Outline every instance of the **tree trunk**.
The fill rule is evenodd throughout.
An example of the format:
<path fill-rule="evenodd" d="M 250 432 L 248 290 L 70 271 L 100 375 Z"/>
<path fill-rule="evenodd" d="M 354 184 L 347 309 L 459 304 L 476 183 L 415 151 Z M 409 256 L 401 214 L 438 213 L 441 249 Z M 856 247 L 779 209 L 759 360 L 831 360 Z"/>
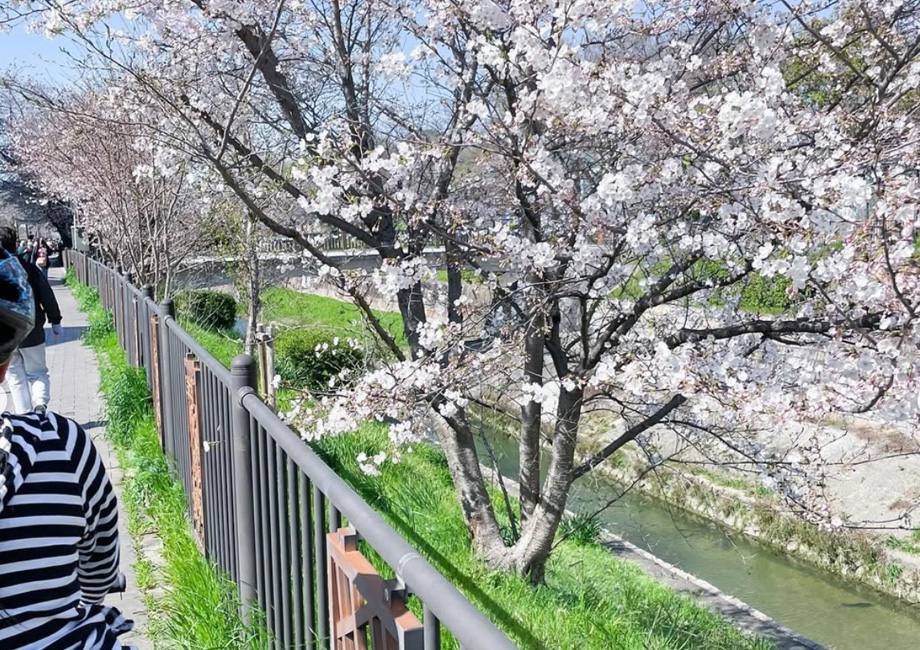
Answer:
<path fill-rule="evenodd" d="M 408 289 L 401 289 L 397 294 L 397 300 L 404 327 L 404 332 L 414 355 L 420 348 L 418 329 L 419 325 L 427 321 L 424 302 L 422 282 L 417 282 Z"/>
<path fill-rule="evenodd" d="M 521 515 L 522 524 L 529 519 L 540 497 L 540 467 L 541 463 L 540 444 L 542 409 L 540 402 L 530 401 L 521 405 L 521 436 L 519 448 L 519 476 Z M 544 350 L 544 333 L 545 319 L 541 305 L 535 305 L 533 316 L 527 324 L 524 345 L 524 378 L 525 382 L 542 386 L 543 382 Z"/>
<path fill-rule="evenodd" d="M 580 388 L 569 392 L 563 388 L 560 392 L 553 446 L 553 455 L 540 499 L 527 522 L 523 527 L 521 537 L 509 554 L 513 559 L 513 567 L 520 575 L 529 577 L 532 582 L 537 583 L 543 580 L 547 560 L 559 525 L 564 515 L 569 489 L 571 485 L 576 440 L 581 413 L 583 392 Z"/>
<path fill-rule="evenodd" d="M 248 295 L 247 324 L 245 342 L 245 351 L 250 357 L 254 354 L 259 315 L 261 308 L 260 288 L 261 290 L 259 258 L 254 234 L 255 228 L 255 220 L 251 214 L 245 230 L 246 240 L 245 244 L 247 253 L 247 277 L 246 288 Z"/>
<path fill-rule="evenodd" d="M 542 582 L 548 557 L 560 523 L 564 515 L 569 490 L 572 480 L 575 446 L 582 405 L 583 390 L 565 391 L 560 391 L 553 449 L 554 453 L 543 488 L 541 497 L 534 505 L 531 515 L 523 526 L 520 538 L 510 547 L 506 545 L 486 488 L 475 447 L 473 435 L 462 411 L 458 417 L 447 419 L 435 414 L 436 430 L 441 447 L 444 452 L 471 538 L 474 551 L 486 564 L 496 569 L 514 572 L 536 583 Z"/>
<path fill-rule="evenodd" d="M 473 434 L 463 410 L 456 417 L 447 419 L 437 414 L 432 416 L 436 423 L 435 430 L 441 447 L 444 452 L 458 498 L 471 538 L 474 552 L 491 566 L 504 567 L 507 551 L 486 486 L 475 447 Z"/>

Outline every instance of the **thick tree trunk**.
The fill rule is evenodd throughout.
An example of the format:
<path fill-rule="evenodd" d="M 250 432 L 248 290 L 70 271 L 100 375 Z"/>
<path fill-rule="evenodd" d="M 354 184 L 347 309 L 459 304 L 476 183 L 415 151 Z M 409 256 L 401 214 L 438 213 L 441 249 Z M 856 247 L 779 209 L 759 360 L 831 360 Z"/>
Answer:
<path fill-rule="evenodd" d="M 513 559 L 513 568 L 520 574 L 528 577 L 535 583 L 542 581 L 547 560 L 559 525 L 564 515 L 569 489 L 571 485 L 576 440 L 581 413 L 583 393 L 581 389 L 570 391 L 562 389 L 559 398 L 553 446 L 553 456 L 543 488 L 541 497 L 522 531 L 521 537 L 509 554 Z"/>
<path fill-rule="evenodd" d="M 418 282 L 408 289 L 400 290 L 397 294 L 397 300 L 404 327 L 404 331 L 414 356 L 419 349 L 419 342 L 418 327 L 427 320 L 425 309 L 422 284 Z"/>
<path fill-rule="evenodd" d="M 543 580 L 546 565 L 558 527 L 564 515 L 568 493 L 571 484 L 576 439 L 581 412 L 582 390 L 567 391 L 562 389 L 559 400 L 553 450 L 555 455 L 549 466 L 541 497 L 535 504 L 528 521 L 523 525 L 521 536 L 513 546 L 506 545 L 486 488 L 474 444 L 474 437 L 463 413 L 448 420 L 438 415 L 433 416 L 439 441 L 444 452 L 475 551 L 482 560 L 495 569 L 512 571 L 537 583 Z"/>
<path fill-rule="evenodd" d="M 433 415 L 437 435 L 451 474 L 459 502 L 468 527 L 474 550 L 485 562 L 496 567 L 505 567 L 507 551 L 486 486 L 475 447 L 473 434 L 462 410 L 457 416 L 448 420 L 437 414 Z"/>
<path fill-rule="evenodd" d="M 527 523 L 540 497 L 540 467 L 541 463 L 540 444 L 542 409 L 540 402 L 530 401 L 523 404 L 521 408 L 521 435 L 519 447 L 519 476 L 521 515 L 522 523 Z M 545 323 L 543 311 L 540 305 L 536 305 L 533 311 L 533 317 L 526 325 L 527 329 L 524 344 L 524 382 L 542 386 L 543 382 Z"/>

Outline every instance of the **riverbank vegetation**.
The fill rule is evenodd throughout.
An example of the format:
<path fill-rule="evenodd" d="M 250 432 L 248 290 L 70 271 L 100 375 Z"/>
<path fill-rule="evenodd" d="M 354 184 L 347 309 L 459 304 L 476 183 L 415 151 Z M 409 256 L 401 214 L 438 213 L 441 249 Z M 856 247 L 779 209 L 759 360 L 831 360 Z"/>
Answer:
<path fill-rule="evenodd" d="M 561 649 L 582 650 L 644 650 L 651 648 L 666 650 L 767 650 L 773 647 L 769 642 L 747 636 L 721 618 L 650 578 L 635 566 L 618 559 L 599 543 L 600 531 L 584 520 L 562 528 L 543 583 L 535 588 L 513 573 L 492 571 L 473 555 L 444 455 L 426 442 L 416 445 L 396 463 L 382 465 L 380 476 L 369 476 L 360 469 L 359 454 L 375 455 L 389 449 L 385 425 L 368 424 L 351 434 L 315 441 L 316 451 L 399 532 L 525 650 Z M 348 309 L 340 309 L 323 297 L 322 310 L 308 315 L 311 324 L 326 327 L 352 326 Z M 301 312 L 289 306 L 309 304 L 316 297 L 281 289 L 272 289 L 274 304 L 286 307 L 273 315 L 284 314 L 291 325 Z M 198 341 L 216 357 L 226 357 L 242 351 L 242 338 L 231 339 L 214 332 Z M 497 510 L 504 512 L 503 495 L 495 488 L 489 491 Z M 510 536 L 511 522 L 505 514 L 502 525 Z"/>
<path fill-rule="evenodd" d="M 474 558 L 444 456 L 434 447 L 424 443 L 415 446 L 396 463 L 383 465 L 380 476 L 367 476 L 356 459 L 360 453 L 375 454 L 389 449 L 384 425 L 366 425 L 356 433 L 319 440 L 314 446 L 324 459 L 463 592 L 527 650 L 546 648 L 580 650 L 700 649 L 763 650 L 774 647 L 769 642 L 748 637 L 712 613 L 647 576 L 640 569 L 613 556 L 585 526 L 562 542 L 564 527 L 547 567 L 544 583 L 534 588 L 513 573 L 493 571 Z M 497 511 L 504 512 L 501 493 L 495 488 L 489 491 Z M 510 535 L 510 519 L 502 517 L 502 525 Z"/>
<path fill-rule="evenodd" d="M 865 531 L 822 528 L 785 512 L 784 505 L 771 490 L 747 476 L 718 468 L 692 464 L 659 469 L 645 480 L 635 481 L 647 468 L 635 446 L 628 446 L 609 458 L 598 471 L 619 485 L 633 485 L 638 491 L 752 539 L 779 553 L 803 560 L 834 575 L 910 602 L 920 601 L 920 572 L 888 553 L 886 549 L 920 554 L 920 530 L 911 537 L 874 536 Z M 290 289 L 274 288 L 267 291 L 273 308 L 265 311 L 265 320 L 281 319 L 290 326 L 309 325 L 338 329 L 355 327 L 351 305 L 328 297 L 299 293 Z M 604 417 L 585 418 L 585 431 L 577 457 L 588 458 L 604 446 L 595 442 L 616 427 L 616 422 Z M 765 313 L 780 306 L 780 292 L 775 288 L 756 285 L 746 300 L 746 308 Z M 203 345 L 225 363 L 241 350 L 241 343 L 206 331 Z M 491 420 L 514 436 L 516 419 L 492 410 Z M 399 316 L 393 312 L 378 312 L 389 322 Z M 583 528 L 593 526 L 581 521 Z M 297 384 L 288 384 L 296 392 Z M 310 311 L 315 304 L 319 309 Z"/>

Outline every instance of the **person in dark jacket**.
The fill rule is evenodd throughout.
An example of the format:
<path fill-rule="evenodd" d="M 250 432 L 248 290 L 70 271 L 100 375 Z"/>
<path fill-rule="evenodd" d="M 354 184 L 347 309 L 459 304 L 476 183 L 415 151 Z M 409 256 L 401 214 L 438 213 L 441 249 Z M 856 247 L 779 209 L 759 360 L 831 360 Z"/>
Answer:
<path fill-rule="evenodd" d="M 103 605 L 105 594 L 122 589 L 116 496 L 93 441 L 76 422 L 53 413 L 15 415 L 0 413 L 0 649 L 9 650 L 125 650 L 117 637 L 133 627 L 117 609 Z M 0 382 L 4 379 L 17 347 L 33 329 L 35 304 L 25 271 L 13 255 L 0 248 Z"/>
<path fill-rule="evenodd" d="M 50 263 L 50 244 L 42 237 L 39 241 L 37 246 L 34 251 L 31 261 L 44 275 L 47 279 L 48 270 Z"/>
<path fill-rule="evenodd" d="M 7 385 L 13 400 L 15 412 L 22 414 L 34 411 L 42 413 L 46 410 L 50 397 L 50 378 L 47 366 L 44 327 L 46 319 L 51 323 L 53 336 L 57 337 L 63 332 L 61 324 L 61 313 L 52 289 L 44 273 L 30 262 L 19 260 L 26 273 L 35 301 L 35 317 L 33 329 L 13 354 L 7 375 Z M 16 255 L 17 250 L 15 230 L 9 226 L 0 228 L 0 246 L 11 255 Z"/>

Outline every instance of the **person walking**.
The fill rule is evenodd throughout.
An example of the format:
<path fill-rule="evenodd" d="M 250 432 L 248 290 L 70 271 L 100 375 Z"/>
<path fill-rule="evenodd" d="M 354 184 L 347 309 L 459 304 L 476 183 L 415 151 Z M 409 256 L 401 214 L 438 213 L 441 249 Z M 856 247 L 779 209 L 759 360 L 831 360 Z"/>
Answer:
<path fill-rule="evenodd" d="M 50 248 L 47 241 L 44 238 L 40 239 L 38 244 L 34 251 L 34 256 L 32 261 L 47 279 L 48 269 L 50 265 Z"/>
<path fill-rule="evenodd" d="M 34 312 L 35 316 L 33 329 L 13 354 L 7 375 L 7 383 L 16 413 L 45 412 L 50 398 L 50 378 L 47 366 L 44 326 L 46 319 L 51 323 L 52 334 L 56 337 L 62 334 L 61 313 L 52 289 L 44 273 L 30 262 L 19 260 L 27 276 L 35 302 Z M 16 255 L 16 232 L 10 226 L 0 227 L 0 247 L 12 255 Z"/>
<path fill-rule="evenodd" d="M 100 457 L 91 439 L 75 421 L 53 413 L 15 415 L 0 413 L 0 647 L 4 650 L 126 650 L 117 637 L 134 626 L 116 609 L 102 604 L 107 593 L 123 589 L 124 578 L 119 570 L 120 558 L 117 499 Z M 34 331 L 35 305 L 26 273 L 14 255 L 0 248 L 0 382 L 7 373 L 17 348 Z"/>

